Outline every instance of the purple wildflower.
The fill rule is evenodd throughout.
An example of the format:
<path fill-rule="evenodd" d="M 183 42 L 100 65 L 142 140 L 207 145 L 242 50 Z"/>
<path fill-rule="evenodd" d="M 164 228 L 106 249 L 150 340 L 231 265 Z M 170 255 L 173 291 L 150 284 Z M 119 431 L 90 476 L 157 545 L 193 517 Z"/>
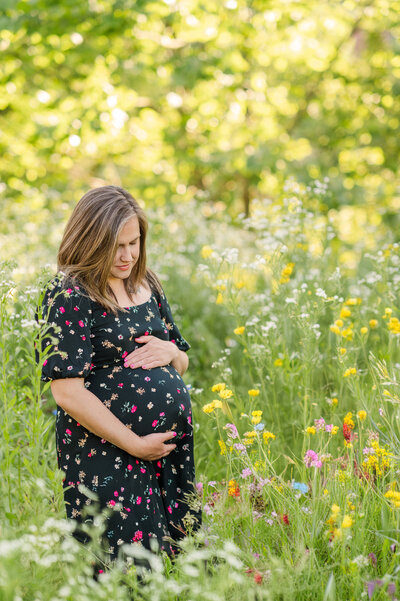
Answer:
<path fill-rule="evenodd" d="M 240 443 L 236 443 L 232 446 L 236 449 L 235 450 L 239 451 L 242 455 L 247 453 L 246 448 L 244 444 Z"/>
<path fill-rule="evenodd" d="M 366 582 L 367 586 L 368 598 L 371 599 L 374 593 L 376 587 L 380 587 L 383 585 L 383 581 L 379 579 L 374 580 Z"/>
<path fill-rule="evenodd" d="M 241 477 L 243 478 L 247 478 L 249 476 L 253 474 L 253 472 L 251 468 L 244 468 L 241 473 Z"/>
<path fill-rule="evenodd" d="M 321 417 L 320 419 L 315 419 L 314 422 L 315 426 L 317 430 L 323 430 L 325 427 L 325 422 L 324 418 Z"/>

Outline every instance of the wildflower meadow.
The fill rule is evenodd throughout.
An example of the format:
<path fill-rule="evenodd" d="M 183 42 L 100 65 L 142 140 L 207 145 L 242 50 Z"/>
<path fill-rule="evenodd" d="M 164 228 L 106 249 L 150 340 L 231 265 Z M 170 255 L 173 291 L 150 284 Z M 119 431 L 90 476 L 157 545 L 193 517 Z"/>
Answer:
<path fill-rule="evenodd" d="M 149 2 L 126 0 L 17 0 L 1 0 L 0 5 L 0 350 L 0 601 L 395 601 L 400 599 L 400 348 L 399 123 L 400 105 L 399 0 L 223 0 L 153 0 Z M 115 563 L 108 563 L 99 542 L 108 516 L 118 506 L 90 515 L 83 527 L 90 542 L 79 544 L 65 515 L 62 471 L 58 469 L 55 434 L 56 405 L 48 383 L 41 382 L 41 366 L 48 358 L 41 344 L 51 330 L 40 310 L 44 284 L 56 273 L 56 257 L 64 226 L 75 204 L 87 190 L 110 184 L 125 187 L 143 207 L 148 218 L 147 261 L 162 282 L 181 333 L 190 342 L 189 369 L 183 376 L 192 400 L 196 474 L 195 493 L 185 500 L 203 513 L 201 528 L 187 518 L 187 535 L 175 560 L 143 549 L 140 530 Z M 93 564 L 103 566 L 94 579 Z"/>
<path fill-rule="evenodd" d="M 194 408 L 197 495 L 189 501 L 204 510 L 202 529 L 184 542 L 184 550 L 173 565 L 164 557 L 151 556 L 152 571 L 143 573 L 133 564 L 106 565 L 97 582 L 91 578 L 89 558 L 102 558 L 97 542 L 104 515 L 97 516 L 92 527 L 92 543 L 83 549 L 71 536 L 64 512 L 60 471 L 55 468 L 54 404 L 47 384 L 40 383 L 40 368 L 35 364 L 33 342 L 46 334 L 46 324 L 39 329 L 33 315 L 49 270 L 34 276 L 28 287 L 17 281 L 19 269 L 6 261 L 2 268 L 1 310 L 2 480 L 2 513 L 0 587 L 2 600 L 109 599 L 221 599 L 397 599 L 399 587 L 399 402 L 399 244 L 384 237 L 371 252 L 364 242 L 350 249 L 340 241 L 340 225 L 314 209 L 328 192 L 329 182 L 317 182 L 307 187 L 288 180 L 278 201 L 260 200 L 251 217 L 240 217 L 243 237 L 238 246 L 237 227 L 225 213 L 208 218 L 198 211 L 195 224 L 184 227 L 196 207 L 184 206 L 168 217 L 157 209 L 148 216 L 156 233 L 158 223 L 164 223 L 163 236 L 152 235 L 150 260 L 174 298 L 182 329 L 192 344 L 190 372 L 186 375 Z M 133 557 L 146 555 L 139 545 L 130 545 Z M 181 231 L 178 251 L 172 234 Z"/>

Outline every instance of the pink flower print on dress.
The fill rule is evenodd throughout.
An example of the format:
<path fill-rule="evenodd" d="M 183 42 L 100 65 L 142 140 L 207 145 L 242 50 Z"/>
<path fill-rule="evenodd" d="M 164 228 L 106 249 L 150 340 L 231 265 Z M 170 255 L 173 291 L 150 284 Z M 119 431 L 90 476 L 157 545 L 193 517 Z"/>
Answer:
<path fill-rule="evenodd" d="M 128 354 L 128 352 L 126 351 L 122 354 L 122 358 L 125 358 Z"/>
<path fill-rule="evenodd" d="M 48 361 L 46 358 L 43 362 L 43 366 L 47 366 L 46 365 Z"/>
<path fill-rule="evenodd" d="M 167 509 L 170 514 L 172 514 L 172 510 L 171 506 L 168 506 Z"/>
<path fill-rule="evenodd" d="M 118 387 L 121 388 L 123 388 L 124 384 L 122 383 L 118 383 Z"/>
<path fill-rule="evenodd" d="M 151 381 L 151 378 L 148 376 L 147 376 L 143 379 L 147 382 Z"/>
<path fill-rule="evenodd" d="M 152 423 L 152 427 L 155 428 L 158 422 L 158 420 L 154 420 Z"/>
<path fill-rule="evenodd" d="M 65 324 L 68 326 L 72 325 L 71 324 L 71 322 L 67 320 L 66 319 Z"/>
<path fill-rule="evenodd" d="M 62 305 L 59 309 L 60 313 L 63 313 L 61 314 L 65 313 L 65 309 Z"/>
<path fill-rule="evenodd" d="M 80 327 L 84 327 L 84 323 L 81 319 L 78 323 Z"/>
<path fill-rule="evenodd" d="M 74 308 L 74 311 L 79 311 L 79 309 L 76 305 Z"/>
<path fill-rule="evenodd" d="M 139 530 L 135 532 L 134 537 L 132 537 L 132 542 L 137 542 L 141 540 L 142 540 L 143 536 L 143 532 Z"/>
<path fill-rule="evenodd" d="M 131 409 L 132 414 L 133 413 L 136 412 L 137 408 L 138 407 L 134 405 Z"/>
<path fill-rule="evenodd" d="M 109 501 L 109 505 L 111 506 L 115 506 L 116 503 L 115 500 L 114 501 L 113 499 Z"/>
<path fill-rule="evenodd" d="M 142 467 L 140 469 L 141 473 L 146 473 L 146 469 Z"/>
<path fill-rule="evenodd" d="M 66 430 L 66 434 L 68 435 L 72 435 L 70 434 L 72 433 L 70 429 L 67 428 Z"/>
<path fill-rule="evenodd" d="M 165 412 L 161 412 L 159 415 L 161 416 L 159 417 L 165 416 Z"/>
<path fill-rule="evenodd" d="M 69 288 L 65 291 L 69 294 L 71 294 L 73 291 L 73 289 L 71 288 Z"/>
<path fill-rule="evenodd" d="M 134 467 L 130 464 L 129 463 L 127 467 L 128 471 L 131 471 L 133 468 Z"/>
<path fill-rule="evenodd" d="M 118 491 L 114 491 L 114 496 L 117 497 L 118 497 L 119 494 Z"/>
<path fill-rule="evenodd" d="M 138 496 L 136 502 L 137 505 L 141 504 L 142 500 L 142 497 Z"/>

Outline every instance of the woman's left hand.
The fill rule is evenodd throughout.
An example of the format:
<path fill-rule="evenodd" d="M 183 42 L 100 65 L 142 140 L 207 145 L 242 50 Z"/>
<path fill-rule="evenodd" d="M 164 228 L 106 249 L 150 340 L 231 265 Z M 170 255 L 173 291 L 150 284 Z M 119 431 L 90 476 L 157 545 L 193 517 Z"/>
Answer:
<path fill-rule="evenodd" d="M 169 365 L 173 360 L 177 358 L 180 352 L 178 348 L 173 342 L 167 341 L 151 335 L 135 338 L 135 342 L 144 343 L 144 345 L 126 356 L 124 359 L 125 367 L 149 369 L 162 366 Z"/>

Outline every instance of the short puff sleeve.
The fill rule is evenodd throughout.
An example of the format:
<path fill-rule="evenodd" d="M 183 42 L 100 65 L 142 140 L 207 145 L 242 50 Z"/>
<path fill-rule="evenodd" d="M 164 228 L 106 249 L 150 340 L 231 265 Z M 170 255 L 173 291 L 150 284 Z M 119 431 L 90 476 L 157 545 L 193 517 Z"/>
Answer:
<path fill-rule="evenodd" d="M 157 293 L 156 296 L 158 303 L 160 314 L 162 318 L 169 333 L 169 340 L 174 343 L 175 343 L 179 350 L 188 351 L 191 347 L 189 343 L 184 339 L 179 330 L 173 318 L 170 306 L 167 299 L 163 289 L 162 290 L 161 294 Z"/>
<path fill-rule="evenodd" d="M 48 284 L 42 304 L 42 315 L 48 327 L 42 345 L 42 349 L 52 345 L 49 353 L 43 362 L 41 380 L 46 381 L 65 378 L 84 378 L 90 374 L 92 362 L 92 347 L 90 337 L 91 309 L 91 300 L 83 294 L 82 289 L 76 285 L 67 285 L 57 279 Z M 51 338 L 59 339 L 57 344 Z M 58 330 L 54 326 L 58 326 Z"/>

